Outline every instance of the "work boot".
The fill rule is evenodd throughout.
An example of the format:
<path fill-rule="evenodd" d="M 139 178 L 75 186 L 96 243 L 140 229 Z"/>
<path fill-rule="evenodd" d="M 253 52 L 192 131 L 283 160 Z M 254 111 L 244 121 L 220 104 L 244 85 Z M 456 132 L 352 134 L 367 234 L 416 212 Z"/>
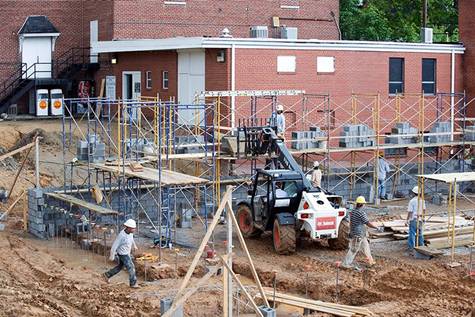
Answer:
<path fill-rule="evenodd" d="M 137 284 L 133 284 L 135 285 L 131 285 L 130 288 L 132 288 L 137 289 L 141 287 Z"/>
<path fill-rule="evenodd" d="M 103 273 L 102 276 L 103 280 L 107 283 L 111 283 L 110 282 L 109 278 L 106 273 Z"/>

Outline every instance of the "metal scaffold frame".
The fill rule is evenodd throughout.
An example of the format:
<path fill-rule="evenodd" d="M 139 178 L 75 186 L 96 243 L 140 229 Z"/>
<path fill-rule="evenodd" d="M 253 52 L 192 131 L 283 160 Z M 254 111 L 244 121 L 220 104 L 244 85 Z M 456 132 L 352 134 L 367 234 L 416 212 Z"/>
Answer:
<path fill-rule="evenodd" d="M 138 220 L 140 232 L 141 215 L 145 217 L 158 237 L 157 245 L 169 247 L 176 242 L 176 212 L 178 208 L 192 210 L 198 217 L 206 229 L 208 214 L 214 209 L 216 193 L 211 187 L 219 174 L 216 170 L 216 143 L 214 123 L 215 104 L 194 104 L 186 105 L 176 104 L 173 99 L 163 101 L 156 97 L 142 97 L 137 100 L 111 100 L 104 98 L 76 99 L 65 99 L 65 112 L 63 118 L 62 133 L 64 165 L 64 193 L 75 194 L 84 200 L 90 200 L 95 185 L 99 186 L 105 194 L 104 204 L 111 208 L 113 193 L 117 193 L 116 206 L 122 220 L 131 217 Z M 193 167 L 177 162 L 176 158 L 194 158 L 193 154 L 179 154 L 185 148 L 197 148 L 200 153 L 193 162 Z M 87 155 L 78 160 L 78 148 L 81 141 L 86 143 Z M 144 206 L 144 201 L 153 202 L 156 217 L 149 215 L 151 209 Z M 178 144 L 179 136 L 194 137 L 188 144 Z M 99 155 L 96 142 L 104 142 L 104 153 Z M 141 164 L 143 172 L 134 172 L 131 166 L 137 163 Z M 77 107 L 85 109 L 82 115 L 72 116 Z M 105 162 L 96 161 L 96 155 L 104 156 Z M 177 206 L 178 197 L 180 200 L 183 205 Z M 148 154 L 143 150 L 148 146 Z"/>

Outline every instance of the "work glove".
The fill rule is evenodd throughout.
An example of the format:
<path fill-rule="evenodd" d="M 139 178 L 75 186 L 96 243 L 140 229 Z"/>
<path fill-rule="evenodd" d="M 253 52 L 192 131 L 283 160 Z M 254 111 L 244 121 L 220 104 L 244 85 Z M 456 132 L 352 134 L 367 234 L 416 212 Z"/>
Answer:
<path fill-rule="evenodd" d="M 109 258 L 110 261 L 114 261 L 115 260 L 115 256 L 113 255 L 112 254 Z"/>

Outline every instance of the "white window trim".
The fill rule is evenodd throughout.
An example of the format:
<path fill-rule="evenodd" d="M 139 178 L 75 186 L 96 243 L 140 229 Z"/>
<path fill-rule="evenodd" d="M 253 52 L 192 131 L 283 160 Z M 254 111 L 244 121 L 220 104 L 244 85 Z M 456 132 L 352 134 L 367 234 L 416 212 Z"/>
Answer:
<path fill-rule="evenodd" d="M 184 5 L 182 6 L 186 5 L 186 0 L 175 0 L 171 1 L 165 0 L 164 3 L 166 5 Z"/>
<path fill-rule="evenodd" d="M 335 73 L 335 57 L 331 56 L 318 56 L 317 59 L 317 73 L 322 74 L 328 74 Z"/>
<path fill-rule="evenodd" d="M 296 56 L 277 56 L 277 72 L 280 73 L 295 73 L 296 71 Z"/>
<path fill-rule="evenodd" d="M 152 89 L 152 72 L 150 71 L 146 71 L 145 74 L 146 78 L 145 81 L 146 85 L 146 89 Z"/>
<path fill-rule="evenodd" d="M 169 72 L 167 71 L 162 71 L 162 89 L 167 90 L 169 89 Z M 166 78 L 167 77 L 165 80 L 165 74 L 167 75 Z M 166 82 L 166 87 L 165 85 Z"/>

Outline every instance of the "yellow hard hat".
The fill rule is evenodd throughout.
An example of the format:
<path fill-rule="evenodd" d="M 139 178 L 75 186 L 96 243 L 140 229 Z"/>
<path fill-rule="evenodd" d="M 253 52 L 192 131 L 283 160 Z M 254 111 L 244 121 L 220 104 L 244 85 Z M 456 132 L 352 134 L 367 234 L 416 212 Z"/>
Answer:
<path fill-rule="evenodd" d="M 365 197 L 361 196 L 360 196 L 356 198 L 356 203 L 359 204 L 366 204 L 366 202 Z"/>

